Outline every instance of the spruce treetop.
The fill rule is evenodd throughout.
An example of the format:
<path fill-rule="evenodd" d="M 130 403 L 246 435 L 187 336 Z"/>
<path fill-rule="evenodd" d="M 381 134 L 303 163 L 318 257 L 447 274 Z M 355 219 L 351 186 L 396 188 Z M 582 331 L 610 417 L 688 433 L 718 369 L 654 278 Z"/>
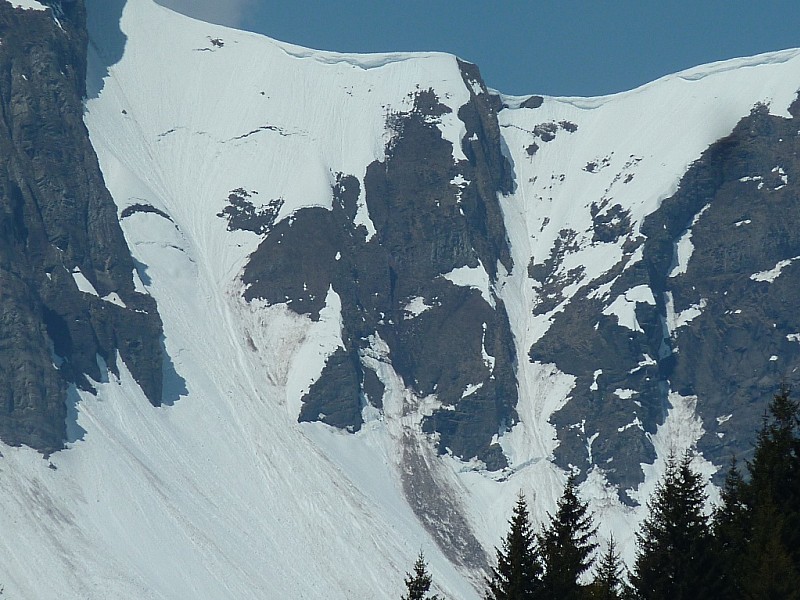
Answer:
<path fill-rule="evenodd" d="M 509 522 L 510 530 L 503 541 L 502 548 L 497 550 L 497 567 L 491 568 L 491 576 L 487 581 L 488 590 L 485 596 L 487 600 L 534 600 L 540 587 L 542 569 L 536 542 L 536 538 L 531 528 L 527 506 L 524 495 L 520 492 Z"/>

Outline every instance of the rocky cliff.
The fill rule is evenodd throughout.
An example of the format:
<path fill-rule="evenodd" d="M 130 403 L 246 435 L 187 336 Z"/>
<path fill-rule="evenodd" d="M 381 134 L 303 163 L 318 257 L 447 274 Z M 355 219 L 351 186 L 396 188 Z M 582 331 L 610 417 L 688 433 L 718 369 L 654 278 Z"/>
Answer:
<path fill-rule="evenodd" d="M 411 111 L 388 113 L 386 127 L 392 132 L 383 159 L 368 165 L 364 179 L 366 203 L 376 232 L 371 236 L 365 227 L 355 225 L 360 186 L 357 176 L 338 173 L 332 210 L 307 207 L 271 228 L 244 270 L 245 298 L 288 304 L 292 310 L 318 318 L 330 287 L 342 300 L 342 347 L 328 358 L 324 370 L 303 399 L 300 420 L 316 420 L 357 432 L 366 404 L 382 409 L 383 385 L 361 359 L 378 337 L 388 344 L 393 366 L 419 398 L 435 395 L 439 406 L 424 422 L 425 431 L 439 434 L 439 448 L 468 460 L 476 456 L 493 470 L 506 466 L 506 459 L 493 437 L 516 421 L 515 351 L 504 305 L 493 292 L 499 269 L 512 270 L 505 227 L 497 196 L 510 191 L 513 185 L 511 166 L 503 155 L 496 115 L 499 98 L 488 93 L 475 65 L 459 63 L 465 86 L 472 90 L 469 102 L 460 108 L 458 116 L 467 131 L 460 143 L 466 160 L 454 160 L 453 146 L 438 129 L 439 117 L 451 112 L 432 89 L 415 92 Z M 484 282 L 484 289 L 462 285 L 461 277 Z"/>
<path fill-rule="evenodd" d="M 557 461 L 565 468 L 579 468 L 584 475 L 595 464 L 622 490 L 635 489 L 642 477 L 640 464 L 655 461 L 653 437 L 676 405 L 689 402 L 701 428 L 696 448 L 715 465 L 725 466 L 732 457 L 747 458 L 767 400 L 782 382 L 796 385 L 800 380 L 800 349 L 795 312 L 800 243 L 798 235 L 798 102 L 793 102 L 786 116 L 771 115 L 769 106 L 759 102 L 727 135 L 707 148 L 681 178 L 675 192 L 644 218 L 639 228 L 631 224 L 630 211 L 613 202 L 612 193 L 590 206 L 592 244 L 619 242 L 623 257 L 609 271 L 579 287 L 569 303 L 553 317 L 552 327 L 530 348 L 529 357 L 533 362 L 551 363 L 576 378 L 567 403 L 551 416 L 558 433 Z M 542 287 L 544 297 L 558 286 L 557 274 L 564 256 L 579 250 L 577 232 L 564 230 L 554 245 L 550 263 L 532 264 L 528 274 Z M 545 314 L 559 302 L 543 305 Z M 633 180 L 633 167 L 623 183 Z M 722 467 L 717 473 L 718 482 L 725 475 Z M 632 166 L 640 160 L 634 157 L 625 164 Z"/>
<path fill-rule="evenodd" d="M 119 225 L 116 206 L 108 193 L 83 121 L 83 100 L 85 93 L 87 39 L 85 6 L 80 1 L 53 5 L 46 10 L 16 9 L 8 2 L 0 2 L 0 260 L 0 439 L 11 445 L 25 444 L 47 453 L 60 449 L 67 438 L 68 405 L 77 398 L 69 392 L 72 385 L 87 391 L 106 378 L 106 366 L 116 373 L 120 356 L 154 405 L 161 402 L 162 329 L 155 302 L 141 287 L 135 290 L 134 281 L 139 277 Z"/>

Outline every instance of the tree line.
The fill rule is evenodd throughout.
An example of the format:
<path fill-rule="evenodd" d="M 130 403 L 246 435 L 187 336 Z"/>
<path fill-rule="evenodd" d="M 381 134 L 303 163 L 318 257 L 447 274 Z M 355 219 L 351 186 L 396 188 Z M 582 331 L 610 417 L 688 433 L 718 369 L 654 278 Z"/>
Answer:
<path fill-rule="evenodd" d="M 791 399 L 789 389 L 785 386 L 773 397 L 756 438 L 754 453 L 743 469 L 732 459 L 721 494 L 721 503 L 708 514 L 704 479 L 692 467 L 689 451 L 681 457 L 669 456 L 665 472 L 647 506 L 647 515 L 636 534 L 636 556 L 629 570 L 623 564 L 613 536 L 601 551 L 596 540 L 597 529 L 587 503 L 578 498 L 574 476 L 568 479 L 554 515 L 548 513 L 549 521 L 539 532 L 532 529 L 525 497 L 520 493 L 509 521 L 509 530 L 496 552 L 496 563 L 486 581 L 485 600 L 694 600 L 723 598 L 731 600 L 800 600 L 800 402 Z M 406 578 L 405 600 L 444 600 L 438 596 L 428 596 L 432 581 L 422 553 Z M 585 574 L 594 573 L 588 582 Z"/>

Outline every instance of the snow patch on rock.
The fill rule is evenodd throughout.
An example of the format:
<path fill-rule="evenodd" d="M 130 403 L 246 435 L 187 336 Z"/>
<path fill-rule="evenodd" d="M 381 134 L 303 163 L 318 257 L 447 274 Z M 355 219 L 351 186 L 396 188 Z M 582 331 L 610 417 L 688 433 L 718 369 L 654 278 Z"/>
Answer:
<path fill-rule="evenodd" d="M 691 240 L 692 234 L 692 229 L 697 223 L 701 217 L 710 207 L 710 203 L 704 206 L 694 217 L 691 224 L 676 243 L 674 265 L 667 276 L 671 277 L 675 277 L 681 274 L 685 274 L 690 260 L 694 250 L 694 246 Z"/>
<path fill-rule="evenodd" d="M 495 307 L 495 301 L 491 291 L 491 286 L 488 274 L 482 264 L 479 260 L 479 265 L 476 267 L 463 266 L 441 276 L 456 285 L 464 287 L 470 287 L 480 291 L 484 299 L 490 306 Z"/>
<path fill-rule="evenodd" d="M 603 314 L 608 316 L 613 315 L 617 317 L 619 325 L 638 332 L 642 331 L 635 314 L 636 305 L 640 302 L 652 305 L 656 304 L 651 289 L 645 285 L 639 285 L 619 296 L 608 306 L 603 310 Z"/>
<path fill-rule="evenodd" d="M 46 10 L 47 6 L 36 0 L 4 0 L 9 3 L 15 8 L 21 8 L 27 10 Z"/>
<path fill-rule="evenodd" d="M 770 270 L 759 272 L 751 275 L 750 279 L 754 281 L 772 283 L 779 277 L 783 269 L 787 267 L 800 258 L 800 257 L 795 257 L 793 258 L 780 261 Z"/>
<path fill-rule="evenodd" d="M 408 319 L 416 317 L 420 315 L 431 308 L 432 306 L 426 302 L 424 298 L 417 296 L 410 300 L 403 309 L 403 316 Z"/>

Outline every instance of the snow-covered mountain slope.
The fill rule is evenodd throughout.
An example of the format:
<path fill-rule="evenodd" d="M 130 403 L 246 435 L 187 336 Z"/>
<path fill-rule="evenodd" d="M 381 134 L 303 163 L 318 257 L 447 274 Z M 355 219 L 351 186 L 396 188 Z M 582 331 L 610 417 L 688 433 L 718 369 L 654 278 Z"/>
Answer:
<path fill-rule="evenodd" d="M 726 449 L 746 446 L 748 420 L 758 404 L 705 398 L 714 365 L 689 373 L 682 356 L 699 369 L 701 350 L 736 348 L 737 368 L 765 388 L 798 367 L 797 323 L 785 314 L 800 252 L 790 228 L 797 218 L 797 125 L 788 111 L 800 87 L 800 50 L 698 67 L 626 93 L 600 98 L 509 98 L 488 91 L 475 68 L 445 54 L 346 55 L 313 51 L 181 17 L 147 0 L 88 2 L 91 42 L 85 121 L 136 265 L 135 290 L 155 298 L 165 334 L 164 405 L 154 409 L 120 358 L 119 373 L 93 383 L 97 395 L 70 388 L 69 447 L 45 461 L 31 449 L 3 447 L 0 580 L 10 596 L 45 598 L 399 598 L 405 573 L 421 548 L 445 598 L 481 598 L 481 572 L 500 539 L 517 491 L 526 492 L 538 522 L 553 508 L 571 466 L 579 474 L 604 536 L 613 532 L 629 557 L 641 508 L 670 452 L 700 445 L 696 465 L 711 476 Z M 769 318 L 774 330 L 753 334 Z"/>
<path fill-rule="evenodd" d="M 755 287 L 756 274 L 796 256 L 799 240 L 792 230 L 797 217 L 796 191 L 788 188 L 787 170 L 796 168 L 798 52 L 793 50 L 702 67 L 665 78 L 627 93 L 599 99 L 546 99 L 540 108 L 501 111 L 500 124 L 513 155 L 519 186 L 515 194 L 502 198 L 517 262 L 528 261 L 528 273 L 515 271 L 506 305 L 533 309 L 533 318 L 511 320 L 525 327 L 514 332 L 534 365 L 552 363 L 576 377 L 570 404 L 550 420 L 559 427 L 557 456 L 565 463 L 607 465 L 617 483 L 635 487 L 625 450 L 643 446 L 673 406 L 697 407 L 704 433 L 700 449 L 720 467 L 733 453 L 746 454 L 763 402 L 781 379 L 797 379 L 798 354 L 789 337 L 797 325 L 792 310 L 796 271 L 774 285 Z M 638 451 L 628 457 L 643 463 Z"/>

